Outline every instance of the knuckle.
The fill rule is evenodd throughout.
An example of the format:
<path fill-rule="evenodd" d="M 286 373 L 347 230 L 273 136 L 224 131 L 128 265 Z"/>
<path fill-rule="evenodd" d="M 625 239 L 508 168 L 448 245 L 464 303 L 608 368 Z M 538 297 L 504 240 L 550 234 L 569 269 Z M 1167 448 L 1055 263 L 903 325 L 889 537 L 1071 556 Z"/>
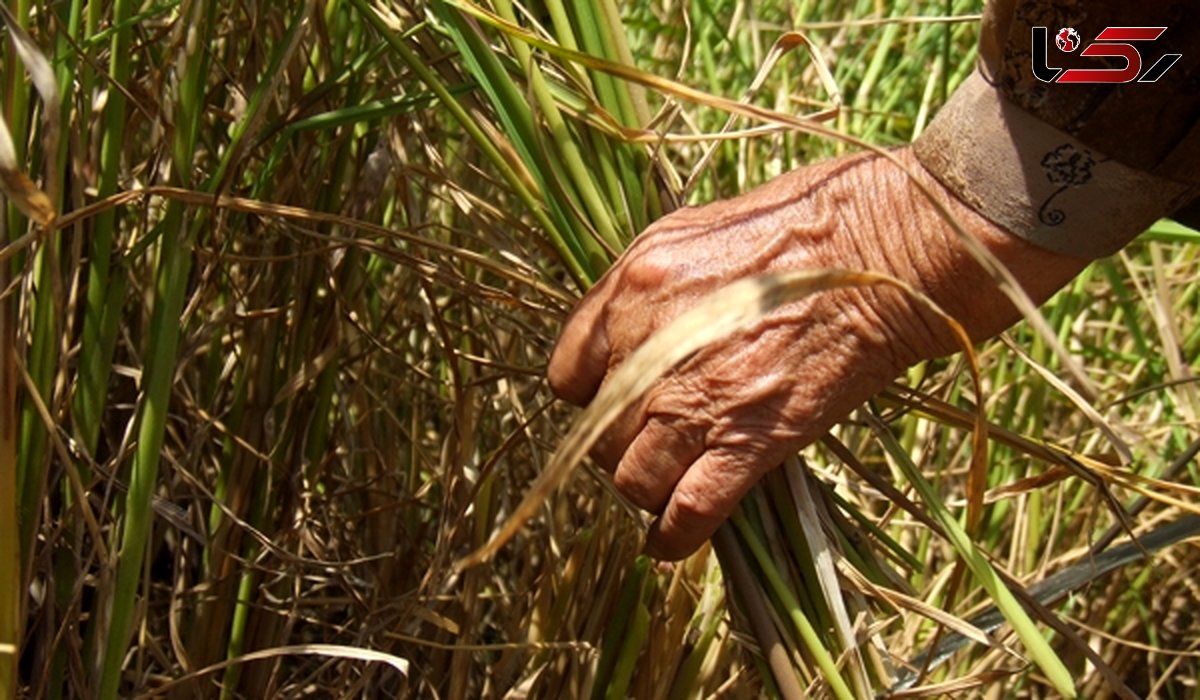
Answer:
<path fill-rule="evenodd" d="M 648 245 L 629 257 L 624 267 L 623 278 L 628 285 L 635 288 L 651 288 L 661 286 L 666 280 L 677 262 L 668 250 L 664 250 L 662 246 Z"/>
<path fill-rule="evenodd" d="M 684 524 L 710 521 L 722 517 L 722 510 L 713 496 L 712 490 L 704 486 L 693 485 L 689 482 L 678 484 L 672 496 L 673 505 L 677 518 Z"/>
<path fill-rule="evenodd" d="M 623 460 L 613 477 L 613 482 L 616 489 L 627 499 L 637 507 L 647 511 L 657 511 L 661 505 L 660 500 L 647 480 L 647 475 L 637 466 L 629 463 L 633 460 Z"/>

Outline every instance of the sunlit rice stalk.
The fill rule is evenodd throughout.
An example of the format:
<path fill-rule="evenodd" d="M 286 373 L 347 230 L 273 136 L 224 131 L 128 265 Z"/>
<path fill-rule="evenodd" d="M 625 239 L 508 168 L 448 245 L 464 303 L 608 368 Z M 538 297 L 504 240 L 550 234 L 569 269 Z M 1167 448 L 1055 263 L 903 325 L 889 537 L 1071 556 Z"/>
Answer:
<path fill-rule="evenodd" d="M 614 171 L 620 182 L 620 190 L 609 194 L 614 197 L 614 205 L 627 211 L 631 223 L 638 227 L 636 233 L 649 222 L 646 215 L 661 214 L 662 210 L 657 200 L 654 182 L 643 192 L 642 173 L 646 172 L 648 160 L 644 152 L 630 148 L 629 144 L 614 142 L 597 149 L 602 158 L 600 167 Z M 623 35 L 618 33 L 619 18 L 611 0 L 573 0 L 577 28 L 585 51 L 614 63 L 633 67 Z M 635 93 L 643 88 L 617 79 L 601 71 L 591 70 L 591 74 L 600 104 L 621 126 L 634 127 L 648 123 L 650 116 L 643 99 L 635 99 Z M 645 195 L 652 197 L 648 207 Z"/>
<path fill-rule="evenodd" d="M 571 255 L 578 264 L 593 270 L 603 270 L 610 261 L 603 244 L 607 239 L 609 249 L 617 242 L 610 215 L 590 226 L 586 217 L 580 216 L 576 193 L 579 188 L 571 181 L 559 154 L 543 146 L 545 142 L 561 144 L 565 143 L 564 125 L 556 109 L 548 116 L 551 129 L 550 139 L 545 139 L 538 132 L 538 120 L 526 97 L 513 81 L 496 54 L 464 16 L 439 0 L 434 0 L 434 5 L 459 50 L 465 66 L 487 96 L 527 171 L 537 186 L 542 202 L 570 245 Z M 585 178 L 584 186 L 589 185 L 587 172 L 580 168 L 574 172 Z M 534 72 L 533 93 L 537 94 L 539 72 Z M 594 204 L 599 205 L 599 198 L 592 197 Z"/>

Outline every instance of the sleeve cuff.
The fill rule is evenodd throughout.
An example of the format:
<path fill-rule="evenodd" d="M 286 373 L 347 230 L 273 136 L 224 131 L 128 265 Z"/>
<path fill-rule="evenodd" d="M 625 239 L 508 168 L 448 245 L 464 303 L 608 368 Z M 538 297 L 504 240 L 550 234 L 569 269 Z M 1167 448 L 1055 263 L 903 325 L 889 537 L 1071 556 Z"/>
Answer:
<path fill-rule="evenodd" d="M 961 85 L 913 147 L 918 160 L 940 182 L 981 215 L 1015 235 L 1041 248 L 1078 258 L 1093 259 L 1114 253 L 1158 219 L 1182 206 L 1198 195 L 1195 187 L 1141 171 L 1111 159 L 1008 102 L 977 70 Z"/>

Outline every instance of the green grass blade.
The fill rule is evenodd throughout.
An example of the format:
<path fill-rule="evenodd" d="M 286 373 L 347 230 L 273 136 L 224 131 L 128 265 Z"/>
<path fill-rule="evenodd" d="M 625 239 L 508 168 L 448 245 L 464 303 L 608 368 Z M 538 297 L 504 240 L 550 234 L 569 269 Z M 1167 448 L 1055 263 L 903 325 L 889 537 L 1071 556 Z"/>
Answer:
<path fill-rule="evenodd" d="M 55 314 L 54 277 L 58 235 L 51 235 L 49 241 L 38 249 L 29 265 L 33 271 L 34 290 L 28 312 L 32 317 L 30 347 L 25 356 L 28 370 L 33 377 L 36 388 L 43 396 L 48 395 L 50 382 L 57 365 L 58 353 L 57 323 L 62 314 Z M 6 6 L 4 22 L 11 41 L 5 80 L 9 87 L 7 114 L 1 115 L 9 131 L 17 163 L 24 168 L 25 162 L 34 160 L 28 152 L 31 97 L 25 77 L 36 69 L 26 61 L 46 62 L 29 36 L 30 4 L 24 0 L 16 2 L 11 14 Z M 43 493 L 46 486 L 44 463 L 47 440 L 46 432 L 30 399 L 21 402 L 17 442 L 16 487 L 19 498 L 18 510 L 23 561 L 28 561 Z M 9 231 L 25 230 L 30 223 L 13 202 L 6 202 Z M 58 106 L 46 105 L 47 109 L 54 110 L 56 119 Z M 51 73 L 45 77 L 52 83 L 55 77 Z M 49 74 L 49 65 L 42 67 Z M 16 26 L 6 27 L 15 20 Z M 51 203 L 58 208 L 58 200 Z M 54 86 L 43 86 L 49 91 Z M 53 159 L 57 154 L 46 156 Z"/>
<path fill-rule="evenodd" d="M 73 411 L 75 436 L 88 454 L 94 454 L 100 431 L 101 419 L 106 405 L 112 353 L 116 342 L 120 306 L 124 296 L 123 280 L 110 285 L 110 270 L 119 209 L 101 211 L 94 221 L 89 260 L 87 294 L 80 347 L 79 373 Z M 121 155 L 125 140 L 126 97 L 122 89 L 109 90 L 103 117 L 97 195 L 101 200 L 115 193 L 120 185 Z M 109 77 L 115 85 L 128 86 L 132 72 L 131 49 L 134 26 L 129 20 L 136 4 L 130 0 L 115 0 L 112 7 L 113 34 L 110 49 Z M 99 5 L 89 3 L 89 14 Z M 97 20 L 90 16 L 90 23 Z"/>
<path fill-rule="evenodd" d="M 644 556 L 638 558 L 630 571 L 626 574 L 625 581 L 610 618 L 611 622 L 607 627 L 600 651 L 600 656 L 596 672 L 592 698 L 596 700 L 608 697 L 609 689 L 613 684 L 618 665 L 623 655 L 628 628 L 636 624 L 635 618 L 650 567 L 650 559 Z"/>
<path fill-rule="evenodd" d="M 1156 242 L 1170 244 L 1200 244 L 1200 231 L 1172 220 L 1163 219 L 1155 224 L 1138 238 L 1139 241 L 1148 242 Z"/>
<path fill-rule="evenodd" d="M 151 502 L 156 487 L 181 329 L 180 322 L 192 259 L 191 244 L 206 215 L 202 212 L 190 217 L 181 201 L 171 200 L 164 214 L 151 322 L 143 387 L 144 395 L 136 419 L 137 447 L 133 458 L 120 535 L 120 554 L 115 576 L 110 627 L 104 645 L 98 697 L 108 700 L 118 697 L 122 667 L 131 632 L 143 562 L 153 516 Z M 183 46 L 173 149 L 174 173 L 180 186 L 190 186 L 191 169 L 202 113 L 208 62 L 208 34 L 214 23 L 217 3 L 197 3 L 187 8 L 190 31 L 195 32 L 196 42 Z"/>

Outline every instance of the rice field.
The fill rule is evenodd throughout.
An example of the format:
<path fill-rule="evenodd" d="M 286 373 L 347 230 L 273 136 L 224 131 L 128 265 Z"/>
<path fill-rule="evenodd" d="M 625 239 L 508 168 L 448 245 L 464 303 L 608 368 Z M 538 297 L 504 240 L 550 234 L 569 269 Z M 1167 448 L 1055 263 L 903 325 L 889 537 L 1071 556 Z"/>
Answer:
<path fill-rule="evenodd" d="M 708 547 L 681 563 L 659 563 L 641 553 L 649 517 L 627 503 L 585 453 L 604 426 L 604 406 L 581 412 L 553 398 L 544 369 L 566 313 L 646 226 L 677 208 L 734 195 L 790 170 L 842 154 L 909 143 L 974 65 L 981 3 L 976 0 L 648 0 L 337 0 L 293 2 L 8 0 L 0 62 L 3 93 L 0 165 L 0 698 L 243 697 L 623 698 L 1200 697 L 1200 586 L 1197 350 L 1200 345 L 1200 233 L 1164 219 L 1118 255 L 1095 262 L 1028 321 L 950 358 L 921 364 L 765 479 Z M 669 336 L 611 392 L 610 412 L 689 351 Z M 845 278 L 795 275 L 771 281 L 792 293 L 875 279 L 862 269 Z M 731 324 L 759 301 L 725 296 Z M 695 308 L 701 327 L 717 326 L 719 307 Z"/>

